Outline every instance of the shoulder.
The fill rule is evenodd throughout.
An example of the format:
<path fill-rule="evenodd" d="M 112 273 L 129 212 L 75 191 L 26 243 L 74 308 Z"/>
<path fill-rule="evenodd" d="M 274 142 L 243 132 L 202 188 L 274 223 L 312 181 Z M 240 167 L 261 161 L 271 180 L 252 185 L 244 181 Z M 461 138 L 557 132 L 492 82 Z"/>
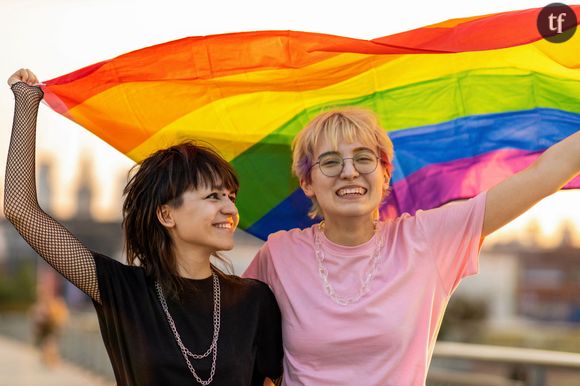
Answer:
<path fill-rule="evenodd" d="M 465 221 L 470 217 L 480 214 L 485 209 L 486 193 L 483 192 L 474 197 L 466 199 L 460 199 L 449 202 L 439 207 L 427 210 L 418 210 L 414 217 L 420 222 L 435 222 L 441 224 L 452 224 L 456 222 L 460 223 Z"/>
<path fill-rule="evenodd" d="M 236 287 L 240 289 L 245 289 L 251 291 L 260 291 L 264 288 L 268 289 L 267 284 L 255 279 L 241 277 L 236 275 L 222 274 L 220 276 L 221 281 L 233 287 Z"/>
<path fill-rule="evenodd" d="M 109 266 L 114 267 L 121 266 L 125 266 L 124 264 L 106 255 L 93 251 L 90 252 L 92 253 L 94 260 L 98 267 L 100 265 L 105 266 Z"/>
<path fill-rule="evenodd" d="M 464 235 L 466 230 L 471 230 L 476 231 L 483 220 L 483 216 L 485 207 L 485 194 L 479 194 L 478 196 L 465 200 L 451 202 L 440 207 L 426 210 L 418 210 L 413 216 L 406 213 L 395 219 L 386 221 L 387 235 L 388 239 L 398 240 L 407 242 L 412 241 L 414 246 L 420 245 L 431 246 L 431 244 L 422 244 L 422 240 L 432 242 L 440 242 L 444 239 L 449 241 L 449 238 Z"/>
<path fill-rule="evenodd" d="M 129 266 L 105 255 L 93 252 L 97 274 L 97 278 L 102 301 L 102 305 L 115 308 L 118 312 L 125 303 L 121 299 L 133 299 L 138 302 L 146 301 L 146 293 L 152 285 L 152 281 L 145 273 L 143 268 L 136 266 Z"/>
<path fill-rule="evenodd" d="M 277 265 L 282 264 L 278 269 L 285 269 L 283 267 L 300 258 L 313 250 L 314 240 L 312 227 L 304 229 L 297 228 L 286 231 L 281 231 L 271 234 L 259 251 L 257 256 L 262 263 L 270 261 Z"/>
<path fill-rule="evenodd" d="M 417 215 L 421 216 L 420 209 L 414 216 L 406 212 L 394 218 L 390 218 L 381 221 L 383 230 L 388 234 L 393 233 L 397 235 L 402 231 L 410 228 L 416 223 L 417 219 Z"/>
<path fill-rule="evenodd" d="M 271 297 L 273 295 L 268 285 L 265 283 L 256 279 L 246 278 L 241 277 L 234 275 L 227 275 L 223 274 L 221 278 L 223 282 L 232 288 L 232 290 L 239 294 L 243 293 L 255 300 L 267 298 Z"/>
<path fill-rule="evenodd" d="M 432 218 L 442 217 L 446 217 L 454 215 L 463 215 L 468 213 L 479 207 L 485 206 L 485 199 L 486 193 L 483 192 L 474 197 L 450 201 L 438 207 L 424 210 L 422 209 L 417 210 L 414 214 L 404 213 L 398 217 L 390 221 L 397 223 L 418 222 L 429 220 Z"/>
<path fill-rule="evenodd" d="M 265 245 L 271 246 L 286 245 L 294 245 L 302 243 L 312 243 L 313 236 L 312 226 L 304 229 L 294 228 L 289 230 L 285 230 L 279 231 L 269 235 Z"/>
<path fill-rule="evenodd" d="M 108 256 L 99 253 L 91 250 L 97 270 L 97 272 L 102 273 L 112 274 L 137 275 L 143 275 L 144 271 L 141 267 L 135 266 L 129 266 Z"/>

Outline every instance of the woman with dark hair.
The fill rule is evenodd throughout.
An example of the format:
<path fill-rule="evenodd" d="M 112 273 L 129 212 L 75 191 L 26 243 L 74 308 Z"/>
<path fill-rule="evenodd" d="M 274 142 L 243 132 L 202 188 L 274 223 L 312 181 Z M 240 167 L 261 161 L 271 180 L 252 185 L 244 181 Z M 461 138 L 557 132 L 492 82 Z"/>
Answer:
<path fill-rule="evenodd" d="M 35 184 L 35 135 L 38 106 L 43 96 L 36 77 L 30 70 L 23 69 L 10 76 L 8 83 L 15 95 L 15 114 L 7 162 L 4 207 L 6 217 L 39 255 L 93 300 L 98 316 L 104 342 L 111 360 L 118 385 L 262 385 L 267 377 L 273 379 L 280 376 L 282 356 L 280 312 L 272 294 L 266 285 L 257 281 L 224 274 L 210 262 L 210 257 L 233 247 L 233 233 L 239 220 L 235 202 L 238 180 L 232 167 L 211 148 L 186 143 L 156 152 L 136 167 L 124 191 L 123 220 L 128 266 L 89 250 L 62 226 L 44 212 L 38 205 Z"/>

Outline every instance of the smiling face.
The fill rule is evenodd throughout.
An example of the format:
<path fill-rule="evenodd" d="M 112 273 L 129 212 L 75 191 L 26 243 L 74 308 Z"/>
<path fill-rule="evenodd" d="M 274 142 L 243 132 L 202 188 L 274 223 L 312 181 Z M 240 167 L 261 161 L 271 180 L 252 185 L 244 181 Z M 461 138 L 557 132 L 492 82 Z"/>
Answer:
<path fill-rule="evenodd" d="M 170 297 L 177 296 L 182 285 L 178 277 L 194 274 L 209 264 L 210 255 L 217 250 L 227 250 L 233 248 L 233 230 L 238 221 L 236 208 L 232 201 L 233 195 L 239 188 L 239 182 L 233 167 L 213 149 L 203 144 L 184 142 L 153 153 L 132 169 L 128 183 L 124 190 L 125 199 L 123 205 L 123 226 L 125 238 L 125 247 L 128 265 L 141 265 L 145 272 L 159 282 Z"/>
<path fill-rule="evenodd" d="M 178 250 L 194 251 L 204 256 L 208 256 L 218 251 L 229 250 L 233 248 L 234 244 L 233 235 L 239 221 L 237 209 L 235 205 L 235 194 L 224 188 L 199 187 L 201 188 L 187 190 L 181 195 L 180 205 L 166 204 L 161 207 L 158 212 L 158 218 L 169 232 L 174 246 Z"/>
<path fill-rule="evenodd" d="M 387 184 L 391 174 L 393 155 L 393 146 L 385 131 L 379 124 L 377 117 L 372 111 L 355 107 L 347 107 L 328 111 L 320 114 L 307 124 L 296 136 L 292 145 L 292 172 L 299 180 L 303 189 L 313 202 L 309 215 L 312 219 L 324 215 L 328 221 L 328 214 L 324 214 L 318 203 L 318 199 L 325 192 L 317 192 L 316 187 L 321 181 L 321 177 L 325 177 L 318 166 L 312 167 L 325 152 L 338 152 L 341 159 L 354 156 L 355 150 L 360 147 L 368 148 L 374 154 L 380 157 L 380 163 L 375 173 L 387 175 L 385 179 Z M 346 160 L 345 175 L 339 175 L 329 180 L 366 180 L 372 176 L 367 176 L 361 179 L 357 176 L 349 176 L 349 164 L 351 168 L 353 160 Z M 381 194 L 382 197 L 389 186 L 382 183 L 384 190 Z M 363 164 L 364 160 L 359 161 L 360 170 L 365 169 Z M 369 192 L 360 190 L 362 197 Z M 326 175 L 336 175 L 332 171 Z M 319 179 L 313 182 L 313 178 Z"/>
<path fill-rule="evenodd" d="M 307 196 L 316 201 L 326 220 L 348 220 L 354 217 L 366 217 L 373 218 L 384 196 L 389 180 L 387 172 L 381 161 L 373 172 L 365 174 L 359 173 L 354 166 L 353 160 L 345 159 L 342 171 L 336 177 L 329 177 L 322 172 L 318 164 L 313 166 L 310 172 L 310 179 L 301 179 L 301 186 Z M 378 150 L 375 146 L 358 142 L 346 143 L 338 143 L 335 149 L 326 136 L 322 136 L 315 147 L 314 159 L 319 160 L 322 155 L 337 153 L 342 158 L 352 158 L 364 152 L 370 152 L 377 155 Z"/>

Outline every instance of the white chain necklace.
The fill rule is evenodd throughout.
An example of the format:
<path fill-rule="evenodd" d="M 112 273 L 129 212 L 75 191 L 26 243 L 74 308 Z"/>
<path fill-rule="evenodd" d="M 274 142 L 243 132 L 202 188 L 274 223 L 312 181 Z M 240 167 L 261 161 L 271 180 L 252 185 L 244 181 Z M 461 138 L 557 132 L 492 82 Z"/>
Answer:
<path fill-rule="evenodd" d="M 344 297 L 337 294 L 328 277 L 328 271 L 324 263 L 326 258 L 322 246 L 320 235 L 324 226 L 324 222 L 313 227 L 314 239 L 314 245 L 315 253 L 318 263 L 319 275 L 323 283 L 323 287 L 327 295 L 337 304 L 344 306 L 358 302 L 364 296 L 369 292 L 371 283 L 375 275 L 380 259 L 380 251 L 382 247 L 384 239 L 384 235 L 379 221 L 375 227 L 375 238 L 376 236 L 375 248 L 369 262 L 371 268 L 361 281 L 361 287 L 356 295 Z"/>
<path fill-rule="evenodd" d="M 211 345 L 204 354 L 193 354 L 189 349 L 185 347 L 178 332 L 173 319 L 168 309 L 167 303 L 160 284 L 156 281 L 155 284 L 156 291 L 162 307 L 172 331 L 175 339 L 180 349 L 190 371 L 197 382 L 205 386 L 209 385 L 213 380 L 215 374 L 217 358 L 217 351 L 220 325 L 221 303 L 221 294 L 218 276 L 212 271 L 213 285 L 213 336 Z M 197 360 L 205 358 L 212 352 L 212 363 L 209 378 L 205 381 L 198 376 L 189 359 L 191 357 Z"/>

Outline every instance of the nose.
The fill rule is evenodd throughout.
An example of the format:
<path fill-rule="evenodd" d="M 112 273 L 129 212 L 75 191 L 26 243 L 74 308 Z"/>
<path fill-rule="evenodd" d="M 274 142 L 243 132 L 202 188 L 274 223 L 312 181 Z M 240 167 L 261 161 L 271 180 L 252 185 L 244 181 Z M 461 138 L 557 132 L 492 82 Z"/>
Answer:
<path fill-rule="evenodd" d="M 343 160 L 343 167 L 341 172 L 340 177 L 346 179 L 351 179 L 355 178 L 359 176 L 359 173 L 354 166 L 354 160 L 351 158 L 346 158 L 344 159 Z"/>
<path fill-rule="evenodd" d="M 236 206 L 235 202 L 230 199 L 230 198 L 226 197 L 224 204 L 221 210 L 221 211 L 224 215 L 231 216 L 233 219 L 235 224 L 237 225 L 239 219 L 237 206 Z"/>
<path fill-rule="evenodd" d="M 228 198 L 224 199 L 225 202 L 222 208 L 222 212 L 225 214 L 232 215 L 236 215 L 238 214 L 238 210 L 236 205 L 235 202 Z"/>

